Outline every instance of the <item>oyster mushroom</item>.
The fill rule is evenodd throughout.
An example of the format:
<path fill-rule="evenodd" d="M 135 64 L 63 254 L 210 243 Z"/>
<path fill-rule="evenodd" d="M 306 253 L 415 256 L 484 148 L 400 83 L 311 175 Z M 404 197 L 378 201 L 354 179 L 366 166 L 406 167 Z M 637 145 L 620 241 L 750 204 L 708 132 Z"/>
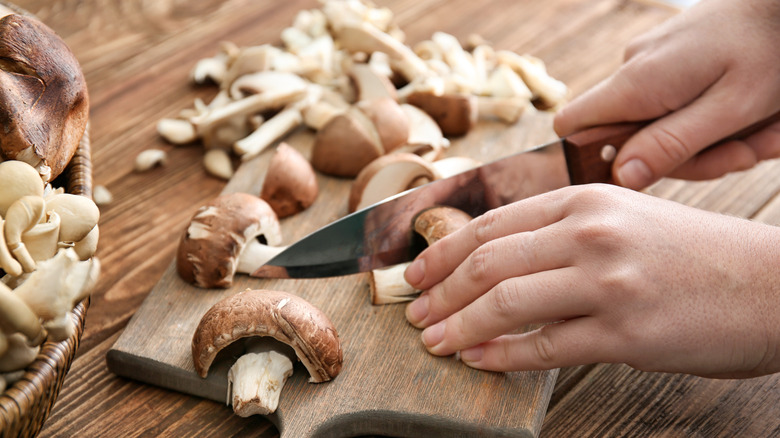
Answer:
<path fill-rule="evenodd" d="M 218 352 L 230 344 L 243 338 L 258 337 L 272 338 L 279 343 L 268 352 L 250 353 L 241 356 L 229 371 L 228 399 L 232 404 L 234 412 L 241 416 L 272 413 L 276 410 L 280 394 L 287 377 L 292 373 L 292 364 L 283 347 L 288 345 L 310 374 L 310 382 L 317 383 L 331 380 L 339 374 L 342 368 L 343 356 L 337 332 L 331 321 L 322 311 L 302 298 L 286 292 L 266 290 L 245 290 L 218 302 L 204 314 L 194 334 L 192 341 L 192 355 L 194 367 L 199 376 L 205 378 Z"/>
<path fill-rule="evenodd" d="M 87 86 L 77 60 L 62 39 L 37 19 L 25 15 L 13 14 L 0 18 L 0 57 L 2 64 L 0 75 L 0 119 L 4 120 L 4 128 L 0 133 L 0 158 L 24 161 L 34 167 L 44 182 L 51 181 L 63 171 L 75 153 L 87 125 L 89 109 Z"/>
<path fill-rule="evenodd" d="M 6 340 L 6 349 L 8 340 L 6 335 L 11 335 L 15 333 L 19 333 L 25 336 L 29 345 L 40 345 L 46 337 L 46 333 L 43 328 L 37 314 L 25 303 L 23 299 L 16 295 L 12 289 L 3 283 L 0 283 L 0 336 Z"/>
<path fill-rule="evenodd" d="M 413 229 L 426 240 L 426 244 L 430 245 L 466 225 L 473 218 L 461 210 L 447 206 L 436 206 L 424 210 L 415 216 L 413 220 Z M 412 300 L 420 293 L 404 280 L 404 273 L 410 262 L 383 269 L 373 270 L 369 283 L 372 304 L 377 305 L 398 303 Z"/>
<path fill-rule="evenodd" d="M 44 184 L 39 175 L 32 166 L 21 161 L 13 160 L 9 160 L 0 162 L 0 191 L 0 217 L 5 217 L 8 209 L 15 201 L 24 196 L 43 196 L 44 192 Z"/>
<path fill-rule="evenodd" d="M 177 255 L 177 270 L 181 278 L 190 283 L 203 288 L 228 288 L 232 283 L 235 273 L 252 273 L 284 248 L 274 246 L 281 243 L 282 236 L 277 216 L 267 202 L 256 196 L 244 193 L 234 193 L 221 195 L 196 211 L 180 240 Z M 261 237 L 265 239 L 266 244 L 259 242 Z"/>
<path fill-rule="evenodd" d="M 260 197 L 270 205 L 279 218 L 283 218 L 299 212 L 309 207 L 317 197 L 319 188 L 315 173 L 309 161 L 295 149 L 283 142 L 277 148 L 270 162 L 261 190 Z"/>
<path fill-rule="evenodd" d="M 22 235 L 36 225 L 44 216 L 46 203 L 42 197 L 36 196 L 24 196 L 13 203 L 7 210 L 4 229 L 5 239 L 8 248 L 21 265 L 25 273 L 35 271 L 36 264 L 22 240 Z"/>

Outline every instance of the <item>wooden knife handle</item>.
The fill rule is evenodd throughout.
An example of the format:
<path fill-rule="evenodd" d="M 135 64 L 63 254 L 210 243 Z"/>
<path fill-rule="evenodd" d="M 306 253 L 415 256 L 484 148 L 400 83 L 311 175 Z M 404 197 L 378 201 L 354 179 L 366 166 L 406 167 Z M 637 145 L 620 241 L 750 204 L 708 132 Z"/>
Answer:
<path fill-rule="evenodd" d="M 612 164 L 617 153 L 629 138 L 647 124 L 646 122 L 637 122 L 598 126 L 581 131 L 564 138 L 563 143 L 571 184 L 602 183 L 614 183 L 612 175 Z"/>
<path fill-rule="evenodd" d="M 595 183 L 599 182 L 614 183 L 611 168 L 616 154 L 630 137 L 651 122 L 644 122 L 633 122 L 599 126 L 581 131 L 564 138 L 564 147 L 571 183 L 576 184 Z M 780 121 L 780 112 L 779 112 L 742 130 L 707 148 L 707 150 L 725 142 L 746 137 Z"/>

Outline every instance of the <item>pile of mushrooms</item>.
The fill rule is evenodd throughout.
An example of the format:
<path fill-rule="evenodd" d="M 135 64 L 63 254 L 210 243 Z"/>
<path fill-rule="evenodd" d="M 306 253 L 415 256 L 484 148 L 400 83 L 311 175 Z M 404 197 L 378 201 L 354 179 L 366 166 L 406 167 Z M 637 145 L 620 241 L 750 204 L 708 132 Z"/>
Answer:
<path fill-rule="evenodd" d="M 286 380 L 293 372 L 293 361 L 300 360 L 310 374 L 309 382 L 318 383 L 328 381 L 336 377 L 341 371 L 343 358 L 339 337 L 333 324 L 323 312 L 307 301 L 293 294 L 279 291 L 247 289 L 218 302 L 204 314 L 194 334 L 192 341 L 192 354 L 195 370 L 201 377 L 205 378 L 218 353 L 226 347 L 237 342 L 243 342 L 243 353 L 229 370 L 227 402 L 237 415 L 244 417 L 256 414 L 266 415 L 274 412 L 277 408 L 282 388 Z"/>
<path fill-rule="evenodd" d="M 525 111 L 553 109 L 565 101 L 568 91 L 566 85 L 550 76 L 541 59 L 504 50 L 496 50 L 477 37 L 464 46 L 452 35 L 438 31 L 429 39 L 410 46 L 404 43 L 404 32 L 394 24 L 392 11 L 361 0 L 323 0 L 321 8 L 299 11 L 291 25 L 282 31 L 280 47 L 270 44 L 242 47 L 224 42 L 216 55 L 199 61 L 192 70 L 191 79 L 196 83 L 215 83 L 220 90 L 208 104 L 199 100 L 175 117 L 160 120 L 157 127 L 160 135 L 172 144 L 202 143 L 205 148 L 204 165 L 208 172 L 222 178 L 231 177 L 233 158 L 250 159 L 304 125 L 317 132 L 310 160 L 315 169 L 329 175 L 354 178 L 368 163 L 381 156 L 395 151 L 416 153 L 431 161 L 441 157 L 449 137 L 464 135 L 482 118 L 498 119 L 507 123 L 516 123 Z"/>
<path fill-rule="evenodd" d="M 72 309 L 90 293 L 98 278 L 100 267 L 98 259 L 93 256 L 97 247 L 99 210 L 91 200 L 85 197 L 66 193 L 45 183 L 36 168 L 22 161 L 9 160 L 0 162 L 0 288 L 0 393 L 9 384 L 20 378 L 27 366 L 34 361 L 44 340 L 61 341 L 70 337 L 75 331 L 75 322 L 71 315 Z"/>

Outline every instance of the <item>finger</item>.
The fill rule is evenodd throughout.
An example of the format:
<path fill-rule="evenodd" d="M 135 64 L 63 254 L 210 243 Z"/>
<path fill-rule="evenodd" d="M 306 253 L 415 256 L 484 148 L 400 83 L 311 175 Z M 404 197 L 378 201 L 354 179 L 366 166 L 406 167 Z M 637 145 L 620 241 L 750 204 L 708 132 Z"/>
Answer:
<path fill-rule="evenodd" d="M 667 62 L 676 57 L 675 53 L 658 53 L 651 55 L 636 56 L 624 65 L 613 75 L 598 84 L 567 105 L 558 112 L 554 120 L 554 128 L 558 135 L 566 136 L 589 127 L 621 122 L 650 120 L 658 118 L 683 107 L 695 99 L 720 78 L 722 71 L 702 63 L 694 63 L 691 67 L 687 63 Z M 696 69 L 688 72 L 681 69 Z"/>
<path fill-rule="evenodd" d="M 589 314 L 595 310 L 591 298 L 594 294 L 587 290 L 588 285 L 582 281 L 582 271 L 575 267 L 568 267 L 505 280 L 464 308 L 446 319 L 424 330 L 422 336 L 423 342 L 430 353 L 438 355 L 448 355 L 460 350 L 474 346 L 532 324 L 565 320 Z"/>
<path fill-rule="evenodd" d="M 546 325 L 526 333 L 502 336 L 460 352 L 461 360 L 467 365 L 474 368 L 493 371 L 520 371 L 543 370 L 602 362 L 619 362 L 615 353 L 620 351 L 610 333 L 593 317 L 589 316 Z"/>
<path fill-rule="evenodd" d="M 497 238 L 513 234 L 537 229 L 558 221 L 563 217 L 562 200 L 564 191 L 554 191 L 491 210 L 469 222 L 466 226 L 440 240 L 424 250 L 406 270 L 404 279 L 416 289 L 425 290 L 438 283 L 448 276 L 478 247 Z"/>
<path fill-rule="evenodd" d="M 762 119 L 758 112 L 762 110 L 740 101 L 735 101 L 733 90 L 726 86 L 721 84 L 691 104 L 652 123 L 638 132 L 623 146 L 615 160 L 614 173 L 619 184 L 632 189 L 641 189 L 669 174 L 708 146 L 714 144 L 746 127 L 746 120 L 754 121 Z M 743 117 L 733 117 L 734 112 L 741 113 Z M 722 111 L 729 107 L 732 111 Z"/>
<path fill-rule="evenodd" d="M 701 180 L 715 178 L 730 172 L 745 170 L 751 168 L 761 161 L 780 157 L 780 123 L 775 123 L 760 131 L 743 139 L 726 142 L 715 147 L 706 149 L 673 171 L 669 176 L 676 178 L 692 180 Z"/>
<path fill-rule="evenodd" d="M 568 239 L 561 239 L 554 224 L 534 231 L 516 233 L 492 240 L 474 250 L 448 277 L 427 290 L 423 302 L 408 306 L 407 318 L 415 327 L 423 328 L 435 323 L 462 309 L 482 295 L 505 280 L 563 267 L 570 263 L 569 259 L 572 252 Z M 561 249 L 562 242 L 567 246 Z"/>

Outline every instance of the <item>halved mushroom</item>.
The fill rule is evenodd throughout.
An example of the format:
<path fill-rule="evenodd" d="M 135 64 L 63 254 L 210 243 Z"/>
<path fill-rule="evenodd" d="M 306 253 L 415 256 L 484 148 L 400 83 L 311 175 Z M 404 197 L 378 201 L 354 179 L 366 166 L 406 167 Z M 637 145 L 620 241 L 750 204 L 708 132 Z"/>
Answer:
<path fill-rule="evenodd" d="M 463 94 L 453 94 L 437 95 L 427 92 L 413 92 L 407 97 L 406 102 L 420 108 L 433 118 L 439 126 L 443 134 L 447 136 L 462 136 L 468 133 L 476 123 L 478 119 L 476 96 Z"/>
<path fill-rule="evenodd" d="M 27 15 L 13 14 L 0 18 L 0 57 L 2 64 L 0 71 L 0 117 L 4 122 L 4 128 L 0 133 L 0 158 L 22 160 L 33 166 L 43 180 L 47 182 L 57 177 L 65 168 L 75 153 L 86 128 L 89 112 L 89 101 L 86 83 L 77 60 L 64 41 L 40 21 Z"/>
<path fill-rule="evenodd" d="M 177 270 L 182 279 L 201 288 L 226 288 L 231 285 L 236 272 L 245 273 L 253 272 L 284 248 L 274 246 L 281 243 L 282 237 L 278 218 L 267 202 L 256 196 L 244 193 L 223 194 L 197 210 L 187 228 L 182 235 L 177 252 Z M 265 240 L 266 244 L 261 243 L 260 238 Z"/>
<path fill-rule="evenodd" d="M 260 197 L 268 203 L 280 219 L 299 212 L 309 207 L 315 200 L 318 194 L 318 184 L 316 176 L 312 167 L 308 160 L 295 149 L 283 142 L 277 148 L 269 164 L 261 190 Z"/>
<path fill-rule="evenodd" d="M 353 212 L 414 187 L 422 183 L 438 179 L 438 173 L 429 162 L 414 154 L 400 152 L 380 157 L 368 164 L 358 175 L 352 184 L 348 203 L 349 212 Z"/>
<path fill-rule="evenodd" d="M 413 229 L 426 240 L 427 244 L 430 245 L 463 227 L 473 218 L 461 210 L 447 206 L 435 206 L 424 210 L 415 216 L 413 220 Z M 412 300 L 420 293 L 404 280 L 404 272 L 410 263 L 405 263 L 387 268 L 374 270 L 373 269 L 369 284 L 372 304 L 377 305 L 398 303 Z"/>
<path fill-rule="evenodd" d="M 354 107 L 344 113 L 337 115 L 328 121 L 317 134 L 312 150 L 311 162 L 314 168 L 325 174 L 342 177 L 354 177 L 370 162 L 384 154 L 384 149 L 376 129 L 371 121 L 362 111 Z"/>
<path fill-rule="evenodd" d="M 286 346 L 291 347 L 297 357 L 309 372 L 311 382 L 317 383 L 331 380 L 339 374 L 342 367 L 343 355 L 337 331 L 331 321 L 321 310 L 302 298 L 286 292 L 266 290 L 251 290 L 247 289 L 220 301 L 210 308 L 202 318 L 192 338 L 192 356 L 195 370 L 201 377 L 205 378 L 214 359 L 222 349 L 242 338 L 263 337 L 274 338 L 279 344 L 270 348 L 273 352 L 251 353 L 242 356 L 229 371 L 228 400 L 232 400 L 234 412 L 241 416 L 272 413 L 276 410 L 281 389 L 292 370 L 290 359 L 285 353 Z"/>
<path fill-rule="evenodd" d="M 349 73 L 352 83 L 355 88 L 358 101 L 386 98 L 397 100 L 397 93 L 395 87 L 388 77 L 378 72 L 371 65 L 362 63 L 355 63 L 352 67 Z"/>

